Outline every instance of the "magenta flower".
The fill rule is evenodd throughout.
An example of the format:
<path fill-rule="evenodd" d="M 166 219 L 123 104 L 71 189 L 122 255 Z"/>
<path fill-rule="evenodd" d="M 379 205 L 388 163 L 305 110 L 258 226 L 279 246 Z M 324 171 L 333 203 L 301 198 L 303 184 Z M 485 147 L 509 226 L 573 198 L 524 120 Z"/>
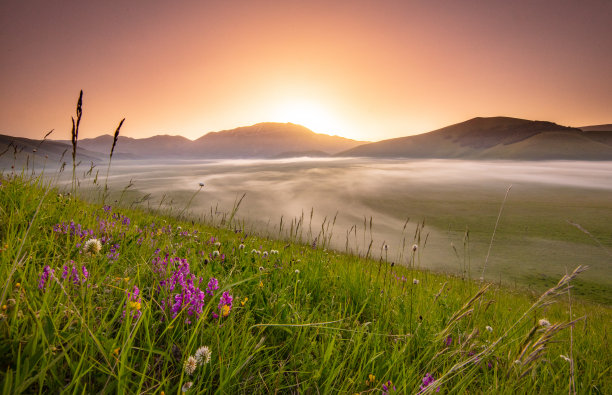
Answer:
<path fill-rule="evenodd" d="M 218 289 L 219 289 L 218 281 L 216 278 L 212 277 L 209 281 L 207 286 L 206 293 L 210 296 L 212 296 L 214 291 Z"/>
<path fill-rule="evenodd" d="M 52 278 L 54 274 L 54 269 L 53 269 L 48 265 L 46 265 L 43 269 L 43 271 L 40 277 L 38 287 L 43 290 L 45 289 L 47 281 L 50 275 Z"/>
<path fill-rule="evenodd" d="M 424 392 L 431 384 L 431 386 L 435 385 L 435 381 L 436 381 L 434 378 L 430 373 L 426 373 L 422 380 L 422 384 L 421 384 L 419 393 Z M 435 392 L 439 392 L 440 388 L 438 387 Z"/>

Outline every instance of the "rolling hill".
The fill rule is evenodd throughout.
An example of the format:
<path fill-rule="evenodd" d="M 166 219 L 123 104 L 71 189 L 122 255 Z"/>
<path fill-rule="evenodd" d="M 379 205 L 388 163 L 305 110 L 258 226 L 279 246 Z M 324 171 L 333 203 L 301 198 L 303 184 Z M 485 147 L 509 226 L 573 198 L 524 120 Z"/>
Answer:
<path fill-rule="evenodd" d="M 560 159 L 565 160 L 612 160 L 612 132 L 600 131 L 583 131 L 582 129 L 558 125 L 552 122 L 536 121 L 505 117 L 495 117 L 483 118 L 479 117 L 427 133 L 380 141 L 375 143 L 365 144 L 343 152 L 337 156 L 344 156 L 422 158 L 491 159 L 542 160 Z"/>
<path fill-rule="evenodd" d="M 323 134 L 317 134 L 302 126 L 290 123 L 259 123 L 251 126 L 209 133 L 193 141 L 181 136 L 159 135 L 148 138 L 138 139 L 120 136 L 115 151 L 124 158 L 190 158 L 194 159 L 223 158 L 270 158 L 290 152 L 321 152 L 325 154 L 334 154 L 354 147 L 364 142 Z M 112 145 L 113 138 L 108 134 L 90 139 L 79 140 L 79 147 L 107 155 Z"/>

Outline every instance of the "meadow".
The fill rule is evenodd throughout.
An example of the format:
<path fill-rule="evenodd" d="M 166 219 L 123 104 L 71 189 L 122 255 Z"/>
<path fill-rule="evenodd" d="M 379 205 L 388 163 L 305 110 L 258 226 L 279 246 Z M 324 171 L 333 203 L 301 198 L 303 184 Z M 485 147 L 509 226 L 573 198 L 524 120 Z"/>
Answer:
<path fill-rule="evenodd" d="M 421 225 L 395 234 L 395 239 L 406 238 L 401 265 L 394 262 L 390 242 L 368 250 L 347 242 L 345 254 L 330 249 L 334 233 L 329 228 L 286 223 L 263 237 L 231 211 L 216 210 L 198 219 L 194 204 L 205 195 L 205 186 L 181 193 L 184 204 L 154 204 L 140 192 L 118 189 L 108 196 L 100 189 L 59 186 L 45 177 L 4 172 L 0 185 L 2 309 L 0 325 L 0 374 L 3 393 L 312 393 L 611 393 L 609 335 L 612 312 L 608 306 L 577 300 L 572 286 L 590 272 L 576 262 L 549 288 L 537 296 L 466 275 L 439 274 L 425 269 L 433 243 L 426 242 L 426 228 Z M 499 209 L 491 201 L 490 209 L 495 217 Z M 560 234 L 553 239 L 564 243 L 567 236 Z M 232 205 L 238 208 L 239 194 Z"/>

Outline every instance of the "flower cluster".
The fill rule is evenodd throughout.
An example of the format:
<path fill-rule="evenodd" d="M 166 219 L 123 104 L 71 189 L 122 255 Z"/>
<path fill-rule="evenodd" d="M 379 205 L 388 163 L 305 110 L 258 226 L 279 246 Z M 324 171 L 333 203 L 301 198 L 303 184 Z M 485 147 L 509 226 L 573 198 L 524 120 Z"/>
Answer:
<path fill-rule="evenodd" d="M 385 395 L 389 395 L 389 394 L 391 391 L 396 392 L 396 389 L 395 384 L 394 386 L 391 380 L 388 381 L 382 385 L 382 394 Z"/>
<path fill-rule="evenodd" d="M 433 386 L 436 380 L 434 378 L 430 373 L 426 373 L 422 380 L 422 384 L 421 384 L 419 393 L 424 392 L 427 388 L 427 387 L 431 385 Z M 435 392 L 439 392 L 440 388 L 438 387 Z"/>
<path fill-rule="evenodd" d="M 205 304 L 204 301 L 206 294 L 199 287 L 203 278 L 197 277 L 190 272 L 190 267 L 188 261 L 182 258 L 169 258 L 167 256 L 163 258 L 157 256 L 153 261 L 153 270 L 163 278 L 159 283 L 159 293 L 163 290 L 169 293 L 168 298 L 162 301 L 161 305 L 164 310 L 168 306 L 171 312 L 171 317 L 175 318 L 180 312 L 184 310 L 188 316 L 185 323 L 191 323 L 191 317 L 197 319 L 202 313 Z M 218 289 L 218 282 L 215 278 L 211 278 L 208 283 L 206 293 L 212 296 L 214 290 Z M 168 270 L 172 271 L 167 275 Z"/>
<path fill-rule="evenodd" d="M 224 291 L 219 301 L 218 308 L 222 317 L 227 317 L 229 314 L 233 306 L 233 296 L 231 295 L 226 291 Z M 215 317 L 216 318 L 219 316 Z"/>
<path fill-rule="evenodd" d="M 141 316 L 142 312 L 141 311 L 142 301 L 140 295 L 140 290 L 135 284 L 132 292 L 127 291 L 127 297 L 126 306 L 129 310 L 132 318 L 137 319 Z M 124 317 L 126 313 L 124 309 Z"/>
<path fill-rule="evenodd" d="M 39 289 L 40 289 L 44 290 L 47 284 L 47 281 L 50 275 L 52 278 L 54 275 L 54 269 L 53 269 L 48 265 L 47 264 L 44 268 L 39 280 L 39 286 L 38 284 Z"/>
<path fill-rule="evenodd" d="M 69 225 L 63 222 L 61 224 L 57 224 L 53 226 L 53 232 L 61 234 L 68 234 L 71 236 L 76 236 L 82 239 L 89 237 L 93 237 L 94 231 L 90 229 L 84 229 L 81 224 L 75 223 L 74 221 L 70 221 Z"/>
<path fill-rule="evenodd" d="M 70 265 L 66 264 L 63 267 L 61 278 L 64 280 L 69 279 L 76 286 L 82 283 L 86 282 L 89 277 L 89 273 L 85 266 L 86 265 L 82 265 L 80 269 L 74 261 L 70 261 Z"/>

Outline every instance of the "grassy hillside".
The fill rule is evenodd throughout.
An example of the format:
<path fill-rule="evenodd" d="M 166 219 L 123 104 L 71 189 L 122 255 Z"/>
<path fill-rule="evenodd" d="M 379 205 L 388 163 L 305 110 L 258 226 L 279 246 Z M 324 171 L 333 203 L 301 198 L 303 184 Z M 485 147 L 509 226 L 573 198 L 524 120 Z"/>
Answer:
<path fill-rule="evenodd" d="M 563 393 L 574 387 L 578 393 L 611 393 L 609 335 L 612 312 L 608 307 L 571 302 L 571 275 L 540 297 L 514 293 L 498 287 L 391 265 L 382 258 L 377 260 L 337 254 L 321 248 L 321 241 L 309 244 L 261 239 L 234 229 L 217 228 L 135 210 L 87 203 L 42 184 L 42 180 L 3 176 L 0 187 L 2 308 L 0 327 L 0 384 L 4 393 L 108 393 L 180 393 L 182 389 L 194 393 L 395 393 L 465 393 Z M 410 262 L 417 263 L 421 246 L 416 245 Z"/>

